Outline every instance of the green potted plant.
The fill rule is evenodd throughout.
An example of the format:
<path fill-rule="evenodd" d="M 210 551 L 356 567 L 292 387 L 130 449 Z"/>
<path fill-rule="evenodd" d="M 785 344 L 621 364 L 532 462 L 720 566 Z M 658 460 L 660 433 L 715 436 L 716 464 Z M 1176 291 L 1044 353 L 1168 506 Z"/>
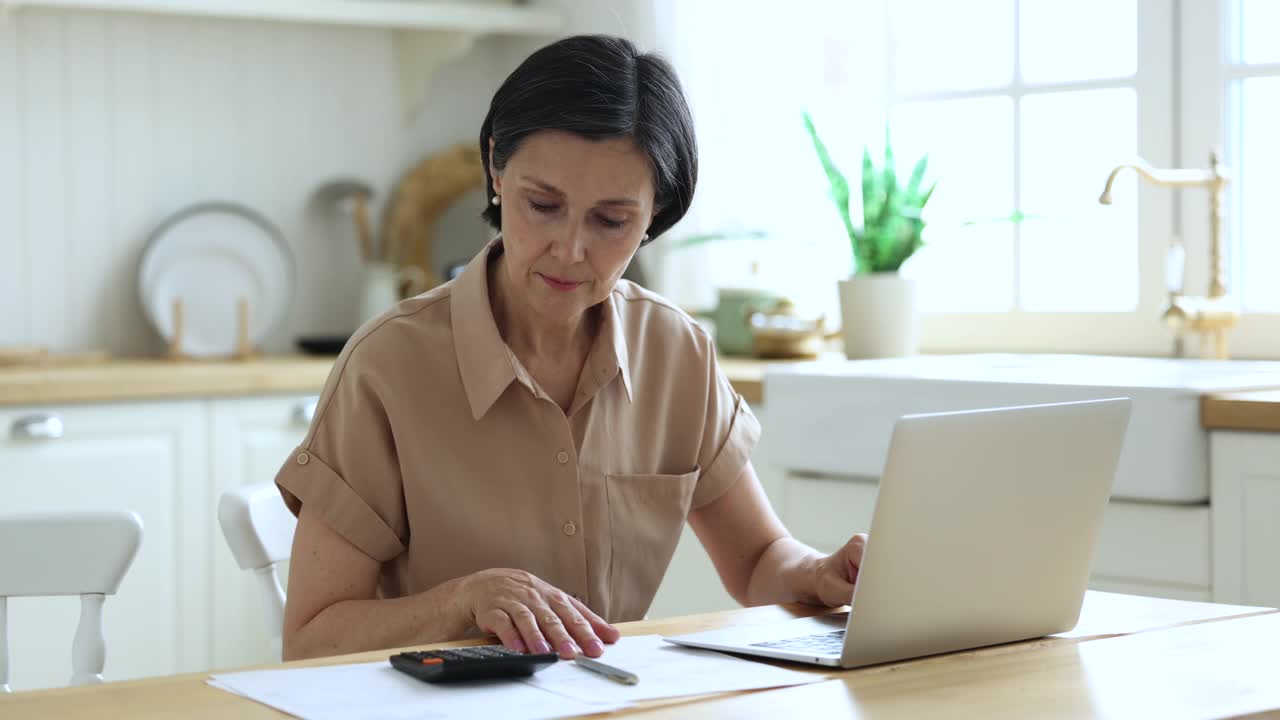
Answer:
<path fill-rule="evenodd" d="M 832 160 L 809 114 L 805 112 L 804 121 L 830 185 L 830 191 L 850 241 L 855 267 L 853 275 L 839 285 L 845 355 L 850 358 L 896 357 L 918 353 L 918 316 L 914 281 L 899 274 L 900 266 L 923 245 L 922 233 L 925 226 L 922 213 L 937 184 L 922 187 L 927 165 L 927 154 L 916 162 L 905 184 L 900 183 L 887 128 L 883 167 L 877 168 L 867 147 L 863 152 L 861 182 L 862 224 L 856 225 L 850 211 L 851 191 L 846 177 Z"/>

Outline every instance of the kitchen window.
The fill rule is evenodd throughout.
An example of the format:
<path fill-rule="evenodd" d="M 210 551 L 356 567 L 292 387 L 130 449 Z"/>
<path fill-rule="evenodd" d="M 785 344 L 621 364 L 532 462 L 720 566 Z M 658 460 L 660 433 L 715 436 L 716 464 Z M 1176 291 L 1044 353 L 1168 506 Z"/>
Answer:
<path fill-rule="evenodd" d="M 1178 5 L 1179 87 L 1177 113 L 1180 124 L 1177 149 L 1182 157 L 1203 166 L 1207 161 L 1205 148 L 1220 143 L 1233 181 L 1228 185 L 1226 243 L 1228 289 L 1240 300 L 1244 317 L 1231 336 L 1233 357 L 1280 357 L 1280 220 L 1274 212 L 1276 194 L 1280 194 L 1280 140 L 1274 132 L 1280 124 L 1280 4 L 1270 0 L 1182 0 Z M 1199 293 L 1208 285 L 1208 209 L 1202 193 L 1183 192 L 1175 216 L 1188 243 L 1188 287 Z"/>
<path fill-rule="evenodd" d="M 1280 220 L 1274 211 L 1274 198 L 1280 191 L 1280 139 L 1275 132 L 1280 126 L 1280 4 L 1270 0 L 1233 0 L 1227 7 L 1223 73 L 1219 86 L 1226 98 L 1225 129 L 1228 161 L 1238 180 L 1230 190 L 1229 209 L 1233 221 L 1229 229 L 1232 248 L 1232 279 L 1240 291 L 1245 311 L 1280 313 Z"/>
<path fill-rule="evenodd" d="M 710 151 L 719 143 L 758 148 L 749 160 L 791 180 L 770 190 L 790 214 L 786 220 L 762 217 L 741 177 L 756 180 L 760 174 L 719 168 L 740 183 L 730 194 L 706 184 L 698 227 L 715 229 L 717 219 L 751 217 L 751 222 L 807 240 L 828 235 L 840 252 L 790 272 L 786 281 L 810 290 L 847 271 L 838 259 L 849 255 L 833 208 L 818 209 L 811 196 L 825 191 L 811 148 L 795 142 L 793 114 L 809 108 L 837 160 L 856 182 L 862 143 L 875 146 L 887 115 L 901 172 L 924 151 L 939 185 L 927 212 L 926 247 L 903 268 L 919 280 L 924 352 L 1010 351 L 1169 355 L 1174 337 L 1160 322 L 1171 284 L 1198 296 L 1208 291 L 1208 195 L 1202 188 L 1174 189 L 1141 182 L 1128 170 L 1119 176 L 1110 207 L 1097 203 L 1109 170 L 1139 155 L 1155 167 L 1208 168 L 1211 147 L 1222 146 L 1230 173 L 1227 234 L 1228 290 L 1243 303 L 1244 318 L 1229 337 L 1232 357 L 1280 357 L 1280 217 L 1270 210 L 1280 182 L 1280 51 L 1280 3 L 1275 0 L 969 0 L 885 0 L 851 4 L 827 0 L 801 3 L 807 13 L 756 14 L 755 27 L 741 13 L 721 16 L 736 26 L 718 43 L 702 35 L 676 48 L 694 75 L 707 55 L 768 59 L 750 79 L 758 87 L 762 71 L 785 65 L 795 81 L 769 89 L 773 103 L 723 122 L 736 105 L 710 102 L 712 121 L 699 131 Z M 1185 274 L 1169 261 L 1173 242 L 1185 246 Z M 733 78 L 708 72 L 707 86 L 723 93 Z M 775 152 L 757 142 L 764 134 L 787 151 Z M 1187 337 L 1186 356 L 1200 352 L 1195 336 Z M 725 167 L 738 156 L 726 151 L 716 162 Z M 795 32 L 803 43 L 784 39 Z"/>
<path fill-rule="evenodd" d="M 1138 154 L 1159 167 L 1172 165 L 1174 75 L 1169 59 L 1176 16 L 1172 2 L 1140 0 L 1088 0 L 1066 3 L 1026 0 L 981 0 L 963 3 L 912 0 L 890 3 L 887 14 L 887 104 L 897 154 L 906 160 L 927 152 L 940 184 L 929 212 L 928 245 L 903 270 L 919 281 L 926 351 L 1012 350 L 1164 353 L 1171 342 L 1158 322 L 1165 296 L 1163 258 L 1171 233 L 1172 196 L 1168 190 L 1140 185 L 1133 174 L 1122 175 L 1113 191 L 1114 205 L 1104 207 L 1097 202 L 1108 171 Z"/>

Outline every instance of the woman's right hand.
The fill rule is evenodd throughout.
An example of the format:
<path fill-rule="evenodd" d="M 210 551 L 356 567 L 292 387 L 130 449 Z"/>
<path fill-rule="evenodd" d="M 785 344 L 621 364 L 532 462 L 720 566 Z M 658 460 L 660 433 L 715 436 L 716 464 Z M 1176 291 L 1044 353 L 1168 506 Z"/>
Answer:
<path fill-rule="evenodd" d="M 460 600 L 475 626 L 498 637 L 506 647 L 521 652 L 544 653 L 555 651 L 564 659 L 572 659 L 580 651 L 590 657 L 599 657 L 604 651 L 602 642 L 614 644 L 620 636 L 620 632 L 575 598 L 526 571 L 513 569 L 488 569 L 465 577 L 460 589 Z"/>

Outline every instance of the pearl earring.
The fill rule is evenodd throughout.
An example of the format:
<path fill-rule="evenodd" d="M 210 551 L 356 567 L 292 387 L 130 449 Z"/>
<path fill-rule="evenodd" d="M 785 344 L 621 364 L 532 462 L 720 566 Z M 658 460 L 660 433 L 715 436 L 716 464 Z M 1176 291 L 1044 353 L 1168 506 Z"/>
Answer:
<path fill-rule="evenodd" d="M 650 241 L 650 237 L 647 233 L 642 236 L 641 242 L 644 243 Z"/>
<path fill-rule="evenodd" d="M 492 205 L 496 206 L 500 206 L 500 196 L 495 194 L 491 199 Z"/>

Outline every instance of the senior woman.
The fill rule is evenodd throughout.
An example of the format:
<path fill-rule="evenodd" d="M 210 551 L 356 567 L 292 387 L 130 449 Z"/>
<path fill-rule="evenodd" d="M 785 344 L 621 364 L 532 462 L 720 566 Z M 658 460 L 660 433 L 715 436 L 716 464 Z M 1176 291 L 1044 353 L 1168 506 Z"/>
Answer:
<path fill-rule="evenodd" d="M 769 506 L 749 458 L 760 432 L 756 418 L 719 369 L 711 337 L 667 300 L 620 278 L 638 249 L 673 226 L 690 207 L 698 170 L 692 119 L 672 67 L 619 38 L 579 35 L 536 51 L 507 78 L 493 98 L 479 137 L 490 203 L 483 216 L 499 233 L 456 279 L 400 304 L 362 327 L 348 342 L 325 385 L 309 435 L 279 471 L 276 482 L 297 520 L 283 632 L 285 657 L 290 659 L 443 641 L 488 632 L 516 650 L 599 656 L 620 634 L 611 623 L 643 618 L 668 565 L 685 521 L 693 527 L 730 595 L 745 605 L 795 601 L 835 606 L 850 601 L 865 537 L 856 535 L 836 554 L 824 555 L 792 539 Z"/>

